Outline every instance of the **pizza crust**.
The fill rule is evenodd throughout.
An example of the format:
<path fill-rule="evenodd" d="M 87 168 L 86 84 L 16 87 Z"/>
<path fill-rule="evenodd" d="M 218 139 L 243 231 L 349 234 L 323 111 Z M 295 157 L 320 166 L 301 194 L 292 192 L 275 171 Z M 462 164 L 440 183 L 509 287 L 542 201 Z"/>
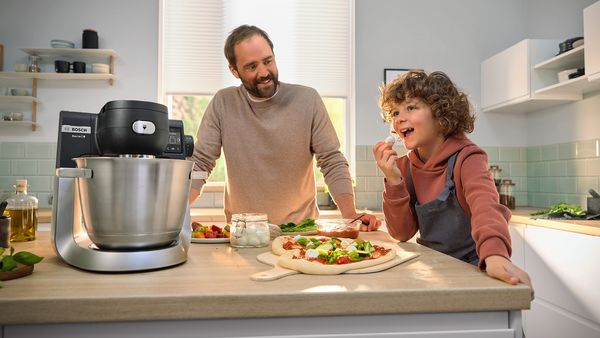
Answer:
<path fill-rule="evenodd" d="M 365 260 L 355 263 L 326 265 L 316 261 L 310 261 L 302 259 L 294 259 L 293 256 L 299 253 L 299 250 L 287 250 L 283 249 L 283 243 L 287 240 L 286 236 L 281 236 L 274 239 L 272 247 L 273 253 L 280 256 L 277 263 L 282 267 L 308 274 L 325 275 L 331 275 L 340 274 L 350 270 L 375 266 L 394 259 L 397 255 L 396 246 L 390 243 L 375 241 L 370 241 L 373 245 L 377 245 L 392 250 L 385 255 L 376 259 Z"/>

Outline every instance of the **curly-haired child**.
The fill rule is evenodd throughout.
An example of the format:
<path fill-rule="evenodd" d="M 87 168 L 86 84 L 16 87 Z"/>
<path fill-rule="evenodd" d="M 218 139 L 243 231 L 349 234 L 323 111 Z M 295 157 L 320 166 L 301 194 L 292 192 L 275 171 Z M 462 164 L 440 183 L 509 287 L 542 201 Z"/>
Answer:
<path fill-rule="evenodd" d="M 408 241 L 419 231 L 418 243 L 477 266 L 491 276 L 512 284 L 523 283 L 531 286 L 529 275 L 510 262 L 511 244 L 508 223 L 511 213 L 507 208 L 499 203 L 499 196 L 489 172 L 486 153 L 465 136 L 474 130 L 475 119 L 468 99 L 443 72 L 426 73 L 420 70 L 412 70 L 381 88 L 380 106 L 385 120 L 391 124 L 393 129 L 409 151 L 406 156 L 399 157 L 392 147 L 393 142 L 379 141 L 372 149 L 378 166 L 384 174 L 383 210 L 389 234 L 400 241 Z"/>

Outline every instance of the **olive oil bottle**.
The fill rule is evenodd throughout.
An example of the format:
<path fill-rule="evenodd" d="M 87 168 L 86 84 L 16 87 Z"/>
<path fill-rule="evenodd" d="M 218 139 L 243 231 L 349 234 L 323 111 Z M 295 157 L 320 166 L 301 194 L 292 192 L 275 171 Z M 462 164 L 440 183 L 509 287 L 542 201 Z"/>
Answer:
<path fill-rule="evenodd" d="M 38 199 L 35 197 L 27 194 L 27 179 L 16 180 L 15 191 L 15 195 L 7 200 L 8 204 L 6 209 L 9 213 L 11 220 L 11 230 L 10 241 L 14 242 L 31 241 L 36 239 L 37 223 Z"/>

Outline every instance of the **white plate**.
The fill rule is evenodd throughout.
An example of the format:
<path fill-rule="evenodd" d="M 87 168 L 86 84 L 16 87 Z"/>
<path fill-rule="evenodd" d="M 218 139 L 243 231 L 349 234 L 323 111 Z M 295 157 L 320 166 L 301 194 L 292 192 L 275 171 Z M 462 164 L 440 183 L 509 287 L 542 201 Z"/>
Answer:
<path fill-rule="evenodd" d="M 230 242 L 230 238 L 192 238 L 191 241 L 193 243 L 215 244 L 218 243 L 228 243 Z"/>

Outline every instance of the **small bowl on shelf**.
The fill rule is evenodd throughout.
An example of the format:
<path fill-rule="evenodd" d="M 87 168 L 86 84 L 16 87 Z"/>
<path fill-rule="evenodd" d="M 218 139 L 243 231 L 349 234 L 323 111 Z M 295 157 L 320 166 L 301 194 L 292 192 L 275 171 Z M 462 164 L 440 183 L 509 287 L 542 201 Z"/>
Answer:
<path fill-rule="evenodd" d="M 3 113 L 3 117 L 2 120 L 7 121 L 23 121 L 23 113 L 21 112 L 6 112 L 8 113 Z"/>
<path fill-rule="evenodd" d="M 317 231 L 318 235 L 330 237 L 345 238 L 351 238 L 353 239 L 358 237 L 360 229 L 362 223 L 360 219 L 353 221 L 349 219 L 320 219 L 316 221 L 317 225 Z"/>
<path fill-rule="evenodd" d="M 10 90 L 10 94 L 13 96 L 27 96 L 29 95 L 29 91 L 26 89 L 17 88 L 13 88 L 11 89 Z"/>
<path fill-rule="evenodd" d="M 93 73 L 97 73 L 108 74 L 110 69 L 109 66 L 110 65 L 99 63 L 93 63 L 92 66 L 92 71 Z"/>
<path fill-rule="evenodd" d="M 28 67 L 27 64 L 22 63 L 18 63 L 14 65 L 14 67 L 16 72 L 26 72 L 28 71 Z"/>
<path fill-rule="evenodd" d="M 74 48 L 75 46 L 76 45 L 72 42 L 67 40 L 61 40 L 55 39 L 50 42 L 52 48 Z"/>

